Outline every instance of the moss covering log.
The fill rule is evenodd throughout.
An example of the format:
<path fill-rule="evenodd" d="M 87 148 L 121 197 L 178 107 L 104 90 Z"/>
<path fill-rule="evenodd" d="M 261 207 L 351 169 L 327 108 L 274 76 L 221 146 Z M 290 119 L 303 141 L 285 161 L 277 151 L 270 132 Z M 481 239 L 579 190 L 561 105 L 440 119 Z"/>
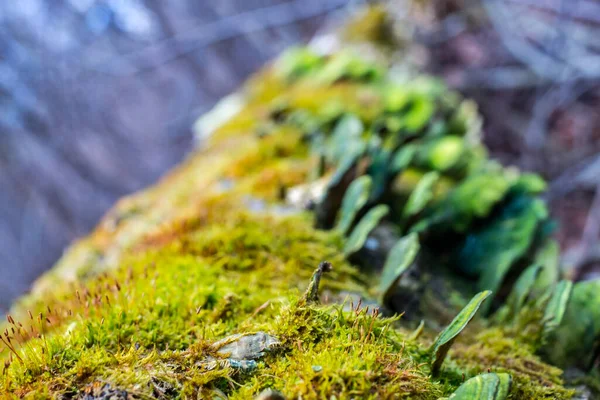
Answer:
<path fill-rule="evenodd" d="M 539 195 L 545 185 L 539 177 L 503 167 L 489 159 L 479 137 L 480 122 L 474 105 L 429 76 L 401 82 L 387 68 L 348 51 L 323 56 L 303 48 L 289 51 L 250 80 L 241 93 L 231 97 L 198 125 L 204 128 L 202 147 L 155 186 L 120 201 L 90 236 L 75 244 L 13 309 L 3 327 L 4 361 L 0 390 L 8 398 L 103 398 L 107 393 L 125 398 L 205 398 L 244 399 L 272 395 L 306 399 L 385 398 L 435 399 L 464 396 L 474 384 L 482 399 L 568 399 L 578 392 L 566 386 L 561 368 L 578 367 L 585 379 L 593 379 L 598 335 L 593 321 L 584 320 L 586 341 L 569 340 L 569 351 L 584 344 L 591 358 L 583 365 L 572 365 L 566 352 L 554 351 L 569 333 L 563 321 L 577 321 L 578 316 L 593 315 L 581 299 L 592 294 L 587 288 L 573 290 L 578 302 L 569 302 L 553 253 L 552 222 Z M 444 344 L 442 359 L 435 339 L 478 291 L 494 290 L 476 315 L 474 310 Z M 405 257 L 393 246 L 411 240 L 415 254 Z M 488 386 L 492 397 L 481 397 Z"/>

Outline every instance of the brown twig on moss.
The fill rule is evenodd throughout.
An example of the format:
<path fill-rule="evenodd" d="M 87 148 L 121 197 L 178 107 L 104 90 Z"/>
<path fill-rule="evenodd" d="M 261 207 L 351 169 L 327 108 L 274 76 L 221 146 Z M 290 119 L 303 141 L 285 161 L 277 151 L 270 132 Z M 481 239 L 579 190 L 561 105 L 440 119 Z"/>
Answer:
<path fill-rule="evenodd" d="M 306 304 L 311 303 L 319 303 L 318 292 L 319 286 L 322 274 L 328 272 L 332 270 L 332 264 L 327 261 L 322 261 L 319 265 L 313 274 L 311 280 L 307 289 L 302 298 L 302 302 Z"/>

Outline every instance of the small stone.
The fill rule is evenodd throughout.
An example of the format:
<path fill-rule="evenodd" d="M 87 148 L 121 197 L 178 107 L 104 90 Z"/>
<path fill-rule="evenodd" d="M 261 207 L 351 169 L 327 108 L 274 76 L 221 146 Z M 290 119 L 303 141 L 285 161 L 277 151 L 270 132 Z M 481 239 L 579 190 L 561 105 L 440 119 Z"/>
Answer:
<path fill-rule="evenodd" d="M 273 336 L 262 332 L 257 333 L 248 335 L 239 334 L 230 336 L 213 344 L 213 346 L 217 351 L 217 355 L 234 360 L 250 360 L 257 359 L 263 356 L 264 352 L 272 349 L 280 344 L 279 340 Z"/>
<path fill-rule="evenodd" d="M 317 365 L 313 365 L 312 368 L 313 371 L 319 373 L 317 372 L 321 372 L 323 368 L 321 367 L 323 366 Z"/>
<path fill-rule="evenodd" d="M 164 399 L 169 399 L 177 397 L 177 391 L 175 387 L 172 383 L 162 380 L 156 377 L 152 377 L 150 381 L 150 385 L 152 389 L 153 394 L 156 398 L 161 400 Z"/>
<path fill-rule="evenodd" d="M 251 371 L 257 368 L 257 364 L 256 361 L 252 360 L 245 359 L 243 360 L 229 359 L 227 360 L 228 362 L 230 367 L 236 369 L 240 369 L 246 371 Z"/>

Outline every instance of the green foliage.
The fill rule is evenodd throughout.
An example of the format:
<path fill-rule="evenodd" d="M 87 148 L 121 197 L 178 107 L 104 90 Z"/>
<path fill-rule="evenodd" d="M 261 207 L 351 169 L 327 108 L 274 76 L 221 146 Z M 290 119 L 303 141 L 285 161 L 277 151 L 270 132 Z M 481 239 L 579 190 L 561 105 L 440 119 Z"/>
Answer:
<path fill-rule="evenodd" d="M 510 375 L 503 373 L 498 374 L 494 373 L 488 373 L 479 375 L 470 379 L 460 386 L 458 390 L 449 397 L 449 399 L 460 400 L 504 400 L 508 398 L 512 382 L 512 379 Z"/>
<path fill-rule="evenodd" d="M 451 351 L 452 359 L 458 369 L 457 374 L 466 373 L 467 377 L 491 371 L 509 373 L 513 379 L 513 386 L 511 392 L 511 398 L 520 399 L 560 399 L 571 398 L 573 391 L 564 388 L 561 378 L 562 370 L 545 363 L 537 356 L 532 353 L 532 345 L 528 342 L 523 340 L 521 335 L 526 336 L 531 335 L 530 326 L 513 327 L 501 324 L 493 328 L 483 330 L 472 336 L 458 341 L 454 344 Z M 448 363 L 445 369 L 452 369 L 452 364 Z"/>
<path fill-rule="evenodd" d="M 350 228 L 357 214 L 362 208 L 367 203 L 371 189 L 371 180 L 369 176 L 362 176 L 353 181 L 349 186 L 344 196 L 340 210 L 338 221 L 336 228 L 341 234 L 346 234 Z"/>
<path fill-rule="evenodd" d="M 485 228 L 469 237 L 460 252 L 459 263 L 464 270 L 481 275 L 477 285 L 480 290 L 488 289 L 495 291 L 499 289 L 510 270 L 526 253 L 532 244 L 541 217 L 538 211 L 536 200 L 518 198 L 511 203 L 498 218 L 494 220 Z"/>
<path fill-rule="evenodd" d="M 373 178 L 373 186 L 369 200 L 375 202 L 379 200 L 386 190 L 390 174 L 389 167 L 394 147 L 394 140 L 391 139 L 381 144 L 382 145 L 377 144 L 370 149 L 370 155 L 371 162 L 366 172 Z"/>
<path fill-rule="evenodd" d="M 429 121 L 435 110 L 433 100 L 424 95 L 416 94 L 411 100 L 408 105 L 408 111 L 400 121 L 400 126 L 406 129 L 410 133 L 415 133 L 424 128 Z"/>
<path fill-rule="evenodd" d="M 545 181 L 538 175 L 529 173 L 524 173 L 519 176 L 517 180 L 513 186 L 513 190 L 520 192 L 533 194 L 542 193 L 546 189 L 547 185 Z"/>
<path fill-rule="evenodd" d="M 485 299 L 491 295 L 491 291 L 485 291 L 477 294 L 460 312 L 452 321 L 438 336 L 433 344 L 431 349 L 432 357 L 431 366 L 432 364 L 432 372 L 434 375 L 438 373 L 443 362 L 449 350 L 456 338 L 473 318 Z"/>
<path fill-rule="evenodd" d="M 419 251 L 418 235 L 414 234 L 409 234 L 401 239 L 393 246 L 388 255 L 381 274 L 379 289 L 381 304 L 386 304 L 389 296 L 393 291 L 398 282 L 414 261 Z"/>
<path fill-rule="evenodd" d="M 345 79 L 361 81 L 370 81 L 379 79 L 383 74 L 382 70 L 377 66 L 364 60 L 351 52 L 347 51 L 338 53 L 330 57 L 327 63 L 319 70 L 311 78 L 318 82 L 329 84 Z"/>
<path fill-rule="evenodd" d="M 571 296 L 561 322 L 557 329 L 548 335 L 548 343 L 544 349 L 546 355 L 554 364 L 564 367 L 571 365 L 575 365 L 585 370 L 590 369 L 599 353 L 600 323 L 600 280 L 574 283 Z M 555 292 L 556 303 L 560 303 L 560 308 L 564 303 L 564 296 L 560 294 L 566 292 L 569 285 L 564 283 L 563 289 Z"/>
<path fill-rule="evenodd" d="M 307 49 L 303 47 L 297 47 L 287 50 L 277 61 L 275 67 L 279 74 L 291 79 L 305 75 L 317 69 L 323 62 L 322 58 Z"/>
<path fill-rule="evenodd" d="M 393 156 L 390 163 L 390 169 L 392 173 L 397 173 L 408 166 L 411 162 L 416 153 L 417 146 L 409 144 L 406 144 L 396 151 Z"/>
<path fill-rule="evenodd" d="M 547 240 L 537 251 L 534 257 L 535 262 L 540 264 L 542 268 L 540 275 L 536 281 L 534 286 L 534 290 L 538 295 L 544 292 L 548 288 L 557 283 L 559 279 L 559 248 L 558 243 L 554 240 Z"/>
<path fill-rule="evenodd" d="M 530 295 L 532 290 L 539 275 L 542 270 L 542 266 L 538 264 L 534 264 L 525 269 L 521 274 L 515 283 L 509 296 L 506 303 L 508 307 L 509 315 L 512 317 L 516 316 L 521 310 Z"/>
<path fill-rule="evenodd" d="M 448 135 L 437 138 L 423 145 L 420 151 L 417 155 L 417 159 L 422 164 L 436 171 L 442 172 L 450 169 L 458 164 L 466 151 L 464 138 L 457 136 Z"/>
<path fill-rule="evenodd" d="M 426 205 L 430 202 L 433 197 L 433 186 L 439 178 L 439 174 L 435 170 L 424 175 L 423 177 L 416 186 L 414 190 L 409 197 L 403 210 L 403 216 L 405 219 L 417 214 L 424 209 Z"/>
<path fill-rule="evenodd" d="M 414 226 L 413 230 L 419 232 L 427 230 L 444 230 L 451 229 L 461 233 L 467 230 L 474 218 L 483 218 L 489 215 L 492 209 L 506 194 L 510 185 L 509 181 L 502 173 L 494 172 L 481 172 L 468 176 L 465 180 L 458 184 L 454 190 L 430 212 L 430 216 L 428 216 Z"/>
<path fill-rule="evenodd" d="M 385 205 L 378 205 L 367 212 L 367 213 L 358 223 L 348 238 L 344 248 L 344 254 L 350 255 L 358 251 L 362 248 L 366 241 L 370 232 L 374 229 L 385 215 L 389 213 L 389 208 Z"/>
<path fill-rule="evenodd" d="M 360 158 L 364 150 L 364 146 L 358 146 L 354 147 L 347 152 L 343 154 L 338 163 L 338 166 L 335 171 L 332 177 L 328 183 L 328 190 L 336 187 L 351 169 L 355 167 L 357 162 Z"/>
<path fill-rule="evenodd" d="M 543 320 L 544 325 L 543 328 L 543 335 L 546 337 L 560 325 L 562 321 L 567 308 L 567 306 L 571 296 L 573 284 L 572 281 L 562 280 L 555 287 L 545 310 Z"/>
<path fill-rule="evenodd" d="M 169 398 L 249 398 L 272 388 L 291 398 L 395 398 L 433 399 L 494 386 L 494 398 L 506 398 L 509 374 L 514 380 L 511 398 L 569 398 L 574 393 L 564 388 L 560 370 L 543 362 L 537 353 L 562 366 L 591 366 L 598 349 L 598 290 L 592 285 L 574 284 L 571 302 L 566 302 L 569 283 L 560 283 L 554 298 L 548 289 L 559 281 L 558 248 L 549 236 L 551 226 L 545 205 L 536 197 L 546 186 L 541 178 L 499 166 L 488 159 L 480 138 L 481 122 L 474 104 L 447 90 L 441 81 L 421 76 L 401 85 L 389 78 L 383 68 L 349 51 L 323 57 L 306 49 L 293 49 L 252 80 L 244 91 L 244 106 L 235 116 L 216 129 L 204 148 L 156 187 L 123 200 L 90 237 L 78 244 L 12 311 L 3 339 L 6 364 L 0 389 L 14 397 L 45 398 L 80 395 L 99 382 L 110 382 L 110 390 L 126 390 L 131 396 Z M 473 297 L 475 289 L 493 289 L 501 310 L 509 310 L 511 325 L 500 318 L 478 321 L 464 329 L 477 310 L 489 307 L 487 290 Z M 431 346 L 433 333 L 471 299 Z M 417 330 L 398 316 L 405 312 L 412 320 L 425 320 Z M 492 368 L 497 378 L 476 378 L 463 382 Z M 326 264 L 327 259 L 335 267 L 322 277 Z M 394 318 L 380 317 L 378 306 Z"/>
<path fill-rule="evenodd" d="M 348 114 L 342 117 L 333 129 L 326 145 L 325 151 L 326 159 L 335 164 L 342 160 L 346 154 L 354 154 L 360 152 L 364 146 L 363 140 L 361 136 L 364 129 L 362 122 L 356 115 Z"/>

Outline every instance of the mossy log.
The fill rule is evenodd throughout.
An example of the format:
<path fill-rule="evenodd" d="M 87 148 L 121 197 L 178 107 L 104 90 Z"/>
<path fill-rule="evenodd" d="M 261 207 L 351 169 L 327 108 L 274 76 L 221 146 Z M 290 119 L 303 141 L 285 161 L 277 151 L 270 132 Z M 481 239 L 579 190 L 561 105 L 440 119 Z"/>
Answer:
<path fill-rule="evenodd" d="M 569 302 L 570 296 L 592 296 L 592 290 L 560 281 L 551 221 L 538 194 L 545 188 L 542 179 L 490 161 L 479 138 L 480 122 L 475 106 L 430 77 L 399 81 L 382 66 L 346 51 L 323 57 L 306 49 L 293 49 L 252 78 L 240 93 L 228 98 L 198 124 L 202 132 L 201 147 L 157 185 L 120 201 L 90 236 L 76 243 L 11 311 L 2 335 L 4 364 L 0 390 L 6 398 L 206 398 L 239 399 L 263 398 L 312 399 L 380 398 L 567 399 L 582 393 L 565 383 L 562 368 L 578 367 L 580 381 L 594 388 L 599 327 L 586 301 Z M 578 315 L 589 315 L 575 336 L 566 341 L 564 321 L 579 324 Z"/>

